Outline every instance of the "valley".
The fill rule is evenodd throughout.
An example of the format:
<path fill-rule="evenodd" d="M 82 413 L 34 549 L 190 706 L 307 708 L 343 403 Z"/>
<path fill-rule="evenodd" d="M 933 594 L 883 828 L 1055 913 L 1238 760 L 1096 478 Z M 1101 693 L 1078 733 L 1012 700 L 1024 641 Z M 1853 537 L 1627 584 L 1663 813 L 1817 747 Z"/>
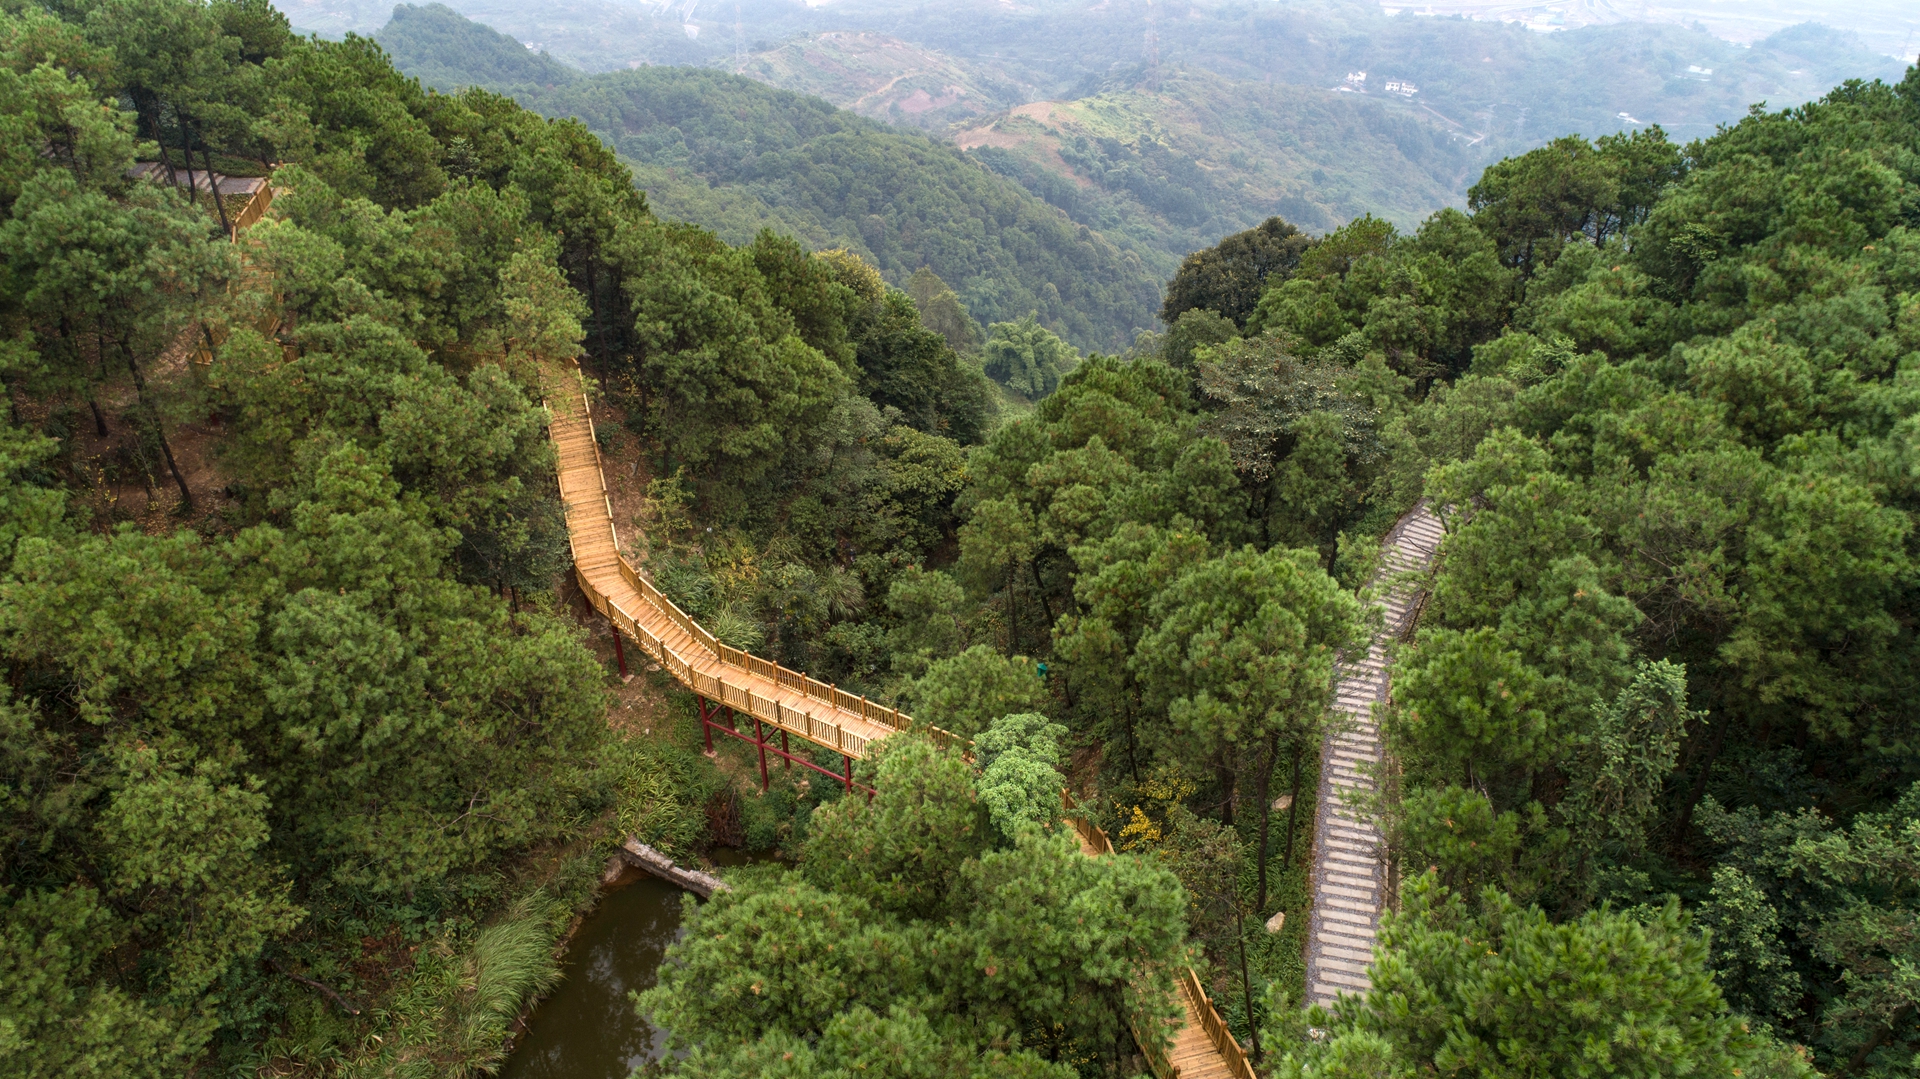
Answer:
<path fill-rule="evenodd" d="M 1092 6 L 1048 0 L 1015 7 L 976 3 L 884 5 L 846 0 L 818 7 L 754 0 L 732 11 L 693 4 L 601 5 L 581 0 L 536 10 L 507 0 L 460 0 L 460 12 L 505 34 L 481 33 L 441 6 L 401 7 L 377 36 L 404 69 L 445 90 L 470 83 L 507 91 L 549 115 L 576 111 L 603 133 L 613 130 L 607 89 L 573 84 L 604 69 L 697 64 L 829 102 L 846 111 L 957 146 L 993 174 L 1060 212 L 1091 241 L 1163 280 L 1189 250 L 1277 214 L 1315 234 L 1368 214 L 1407 229 L 1441 206 L 1464 206 L 1466 188 L 1485 165 L 1570 130 L 1594 135 L 1659 126 L 1679 141 L 1710 134 L 1756 99 L 1791 104 L 1847 77 L 1896 76 L 1900 68 L 1845 33 L 1812 26 L 1786 27 L 1742 47 L 1685 26 L 1597 20 L 1551 35 L 1514 23 L 1419 17 L 1346 0 L 1245 10 L 1201 2 L 1155 8 L 1122 0 Z M 740 243 L 761 227 L 776 227 L 820 248 L 844 244 L 875 255 L 891 281 L 928 263 L 989 321 L 1017 317 L 1027 305 L 1087 347 L 1116 347 L 1151 322 L 1149 286 L 1132 286 L 1133 304 L 1084 321 L 1066 318 L 1035 281 L 1002 298 L 944 249 L 898 258 L 882 253 L 848 215 L 791 190 L 797 179 L 719 173 L 629 131 L 620 148 L 658 206 Z M 436 33 L 468 42 L 456 50 L 425 46 Z"/>

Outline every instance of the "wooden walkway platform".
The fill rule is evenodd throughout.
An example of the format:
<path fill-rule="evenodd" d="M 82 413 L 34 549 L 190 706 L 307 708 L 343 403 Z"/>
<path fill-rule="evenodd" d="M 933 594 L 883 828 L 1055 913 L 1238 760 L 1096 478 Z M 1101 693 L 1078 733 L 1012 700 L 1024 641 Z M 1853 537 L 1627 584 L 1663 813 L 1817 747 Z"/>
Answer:
<path fill-rule="evenodd" d="M 1141 1046 L 1157 1079 L 1257 1079 L 1250 1062 L 1208 998 L 1195 972 L 1188 967 L 1180 977 L 1176 998 L 1182 1009 L 1182 1020 L 1170 1051 L 1163 1055 L 1148 1047 L 1137 1026 L 1133 1028 L 1136 1043 Z M 1083 852 L 1089 856 L 1111 855 L 1114 851 L 1109 835 L 1085 818 L 1071 815 L 1072 803 L 1068 799 L 1069 819 Z"/>
<path fill-rule="evenodd" d="M 557 470 L 577 579 L 591 604 L 673 676 L 705 700 L 736 712 L 742 727 L 753 722 L 834 750 L 853 760 L 864 757 L 868 744 L 899 730 L 917 729 L 949 742 L 954 736 L 929 725 L 916 724 L 905 714 L 721 643 L 643 577 L 621 553 L 588 402 L 576 366 L 571 364 L 546 371 L 549 433 L 558 455 Z"/>
<path fill-rule="evenodd" d="M 1372 706 L 1387 701 L 1389 685 L 1386 646 L 1406 631 L 1415 609 L 1416 590 L 1390 586 L 1382 602 L 1385 623 L 1362 660 L 1342 667 L 1336 689 L 1336 721 L 1323 747 L 1311 886 L 1312 900 L 1306 959 L 1307 1001 L 1330 1006 L 1340 993 L 1363 994 L 1370 988 L 1368 970 L 1387 884 L 1380 832 L 1365 812 L 1347 804 L 1350 795 L 1372 793 L 1383 754 Z M 1439 519 L 1423 503 L 1400 520 L 1387 538 L 1375 584 L 1390 584 L 1396 575 L 1429 567 L 1444 534 Z"/>

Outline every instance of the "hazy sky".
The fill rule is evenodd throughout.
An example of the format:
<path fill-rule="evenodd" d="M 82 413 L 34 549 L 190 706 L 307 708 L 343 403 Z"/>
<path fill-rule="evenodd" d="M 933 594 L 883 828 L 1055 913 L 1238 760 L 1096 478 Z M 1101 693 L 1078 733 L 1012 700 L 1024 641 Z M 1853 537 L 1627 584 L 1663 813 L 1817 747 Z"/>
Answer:
<path fill-rule="evenodd" d="M 1547 0 L 1381 0 L 1383 10 L 1506 20 L 1544 31 L 1606 22 L 1645 21 L 1700 25 L 1718 38 L 1748 44 L 1794 24 L 1812 21 L 1858 33 L 1872 50 L 1911 62 L 1920 46 L 1920 0 Z M 503 27 L 525 21 L 594 22 L 594 9 L 640 14 L 696 10 L 696 23 L 731 23 L 737 0 L 557 0 L 439 0 L 453 8 Z M 386 23 L 396 0 L 274 0 L 296 25 L 334 35 L 350 30 L 368 34 Z M 1009 9 L 1035 4 L 1057 9 L 1064 0 L 1001 0 Z M 956 7 L 980 8 L 982 0 L 947 0 Z M 803 0 L 829 9 L 849 0 Z M 1201 6 L 1217 6 L 1225 0 L 1197 0 Z M 1103 0 L 1083 0 L 1088 8 L 1101 7 Z M 749 23 L 758 4 L 747 0 Z M 1296 3 L 1302 0 L 1254 0 L 1267 3 Z M 407 0 L 421 5 L 434 0 Z"/>
<path fill-rule="evenodd" d="M 1875 50 L 1911 61 L 1920 42 L 1920 4 L 1912 0 L 1554 0 L 1547 2 L 1512 0 L 1382 0 L 1383 9 L 1440 15 L 1455 14 L 1520 22 L 1541 31 L 1605 22 L 1631 21 L 1699 23 L 1716 36 L 1747 44 L 1798 23 L 1817 22 L 1858 33 Z"/>

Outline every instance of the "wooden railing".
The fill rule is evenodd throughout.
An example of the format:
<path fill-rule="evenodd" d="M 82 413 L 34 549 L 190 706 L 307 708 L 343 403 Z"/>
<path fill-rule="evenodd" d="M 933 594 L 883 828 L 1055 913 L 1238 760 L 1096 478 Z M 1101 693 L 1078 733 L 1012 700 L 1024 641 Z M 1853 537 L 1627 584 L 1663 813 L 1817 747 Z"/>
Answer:
<path fill-rule="evenodd" d="M 1206 994 L 1195 972 L 1189 965 L 1177 979 L 1179 988 L 1190 1004 L 1190 1011 L 1199 1018 L 1209 1040 L 1237 1079 L 1258 1079 L 1247 1056 Z M 1112 854 L 1116 851 L 1108 834 L 1084 815 L 1073 812 L 1078 808 L 1069 791 L 1062 790 L 1062 799 L 1068 823 L 1096 854 Z M 1162 1079 L 1178 1079 L 1179 1071 L 1166 1057 L 1157 1040 L 1145 1037 L 1136 1020 L 1129 1018 L 1129 1026 L 1154 1075 Z"/>
<path fill-rule="evenodd" d="M 892 731 L 916 730 L 942 745 L 967 751 L 970 742 L 931 724 L 917 723 L 904 713 L 721 642 L 635 568 L 622 553 L 608 501 L 608 528 L 619 575 L 653 610 L 686 633 L 695 646 L 722 665 L 746 672 Z M 870 738 L 839 724 L 757 693 L 753 689 L 701 671 L 647 629 L 643 621 L 598 591 L 578 568 L 578 550 L 570 529 L 568 539 L 579 585 L 593 606 L 620 628 L 678 680 L 703 697 L 855 758 L 864 757 Z M 582 393 L 579 401 L 593 444 L 602 500 L 608 498 L 589 397 Z"/>
<path fill-rule="evenodd" d="M 1186 994 L 1193 1013 L 1198 1016 L 1209 1039 L 1237 1079 L 1257 1079 L 1244 1049 L 1234 1037 L 1221 1016 L 1211 1003 L 1192 967 L 1187 967 L 1184 975 L 1179 979 L 1181 991 Z"/>
<path fill-rule="evenodd" d="M 237 242 L 239 232 L 262 219 L 270 207 L 274 194 L 270 176 L 266 182 L 256 191 L 233 219 L 231 237 Z"/>
<path fill-rule="evenodd" d="M 637 571 L 622 554 L 618 566 L 622 577 L 653 606 L 723 664 L 734 667 L 895 731 L 919 730 L 942 744 L 964 747 L 965 741 L 946 731 L 928 724 L 918 724 L 901 711 L 852 693 L 721 642 Z"/>
<path fill-rule="evenodd" d="M 1115 850 L 1107 833 L 1082 816 L 1069 816 L 1068 820 L 1078 833 L 1097 854 L 1113 854 Z"/>
<path fill-rule="evenodd" d="M 230 240 L 237 244 L 241 230 L 258 222 L 266 215 L 273 199 L 274 192 L 270 177 L 255 192 L 231 222 Z M 224 343 L 228 334 L 223 329 L 203 325 L 202 336 L 194 345 L 193 361 L 202 366 L 211 365 L 214 359 L 213 346 Z M 279 314 L 275 311 L 255 325 L 263 335 L 271 340 L 282 326 Z M 211 197 L 220 198 L 216 190 Z"/>
<path fill-rule="evenodd" d="M 592 605 L 639 645 L 672 676 L 699 695 L 857 759 L 865 756 L 870 739 L 835 722 L 764 696 L 747 687 L 730 682 L 694 667 L 617 603 L 594 587 L 584 574 L 576 570 L 576 580 Z"/>

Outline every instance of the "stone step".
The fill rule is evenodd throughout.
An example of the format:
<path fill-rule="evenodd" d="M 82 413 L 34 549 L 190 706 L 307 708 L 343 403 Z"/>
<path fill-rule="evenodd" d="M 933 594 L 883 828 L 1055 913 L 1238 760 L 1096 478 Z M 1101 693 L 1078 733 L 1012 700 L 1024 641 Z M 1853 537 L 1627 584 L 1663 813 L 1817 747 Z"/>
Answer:
<path fill-rule="evenodd" d="M 1323 978 L 1331 972 L 1336 971 L 1363 977 L 1367 974 L 1369 964 L 1367 962 L 1327 956 L 1324 949 L 1317 958 L 1316 967 Z"/>
<path fill-rule="evenodd" d="M 1329 932 L 1361 938 L 1371 942 L 1376 933 L 1375 922 L 1375 914 L 1371 912 L 1359 912 L 1341 909 L 1326 908 L 1319 911 Z"/>
<path fill-rule="evenodd" d="M 1319 942 L 1321 952 L 1332 952 L 1342 958 L 1364 963 L 1370 963 L 1374 956 L 1373 944 L 1371 940 L 1352 938 L 1325 936 Z"/>
<path fill-rule="evenodd" d="M 1349 990 L 1365 991 L 1370 988 L 1370 982 L 1363 972 L 1356 974 L 1335 969 L 1315 970 L 1316 980 L 1323 983 L 1340 986 Z"/>

